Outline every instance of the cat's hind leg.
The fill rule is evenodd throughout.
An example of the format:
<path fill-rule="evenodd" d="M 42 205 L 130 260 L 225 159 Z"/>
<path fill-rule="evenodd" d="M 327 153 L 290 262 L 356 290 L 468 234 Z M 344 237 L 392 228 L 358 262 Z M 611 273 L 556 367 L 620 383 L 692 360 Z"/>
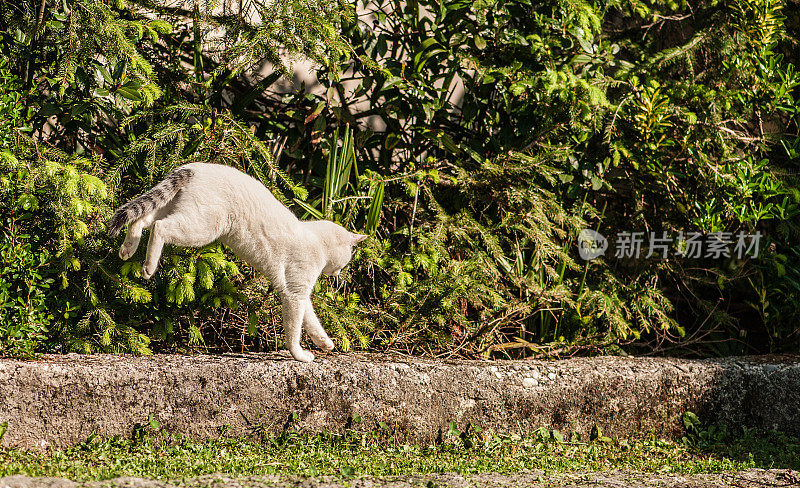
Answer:
<path fill-rule="evenodd" d="M 303 349 L 300 344 L 303 323 L 307 308 L 310 306 L 310 298 L 300 295 L 284 292 L 281 297 L 282 299 L 282 310 L 286 347 L 295 359 L 304 362 L 311 362 L 314 358 L 314 354 Z"/>
<path fill-rule="evenodd" d="M 155 272 L 165 243 L 165 235 L 172 231 L 170 223 L 167 219 L 162 219 L 154 222 L 151 228 L 146 257 L 142 267 L 142 277 L 149 280 Z"/>
<path fill-rule="evenodd" d="M 119 255 L 122 260 L 127 260 L 136 252 L 144 229 L 149 228 L 152 224 L 155 218 L 155 212 L 151 212 L 130 225 L 124 241 L 119 250 Z"/>
<path fill-rule="evenodd" d="M 165 244 L 170 244 L 187 247 L 200 247 L 208 244 L 219 238 L 219 232 L 213 232 L 208 229 L 189 224 L 191 216 L 187 216 L 179 214 L 171 214 L 167 217 L 156 221 L 152 224 L 146 257 L 142 269 L 142 275 L 145 279 L 149 279 L 155 273 Z"/>
<path fill-rule="evenodd" d="M 312 302 L 309 298 L 307 301 L 306 309 L 303 318 L 303 326 L 314 344 L 325 352 L 334 350 L 334 344 L 322 326 L 314 310 Z"/>

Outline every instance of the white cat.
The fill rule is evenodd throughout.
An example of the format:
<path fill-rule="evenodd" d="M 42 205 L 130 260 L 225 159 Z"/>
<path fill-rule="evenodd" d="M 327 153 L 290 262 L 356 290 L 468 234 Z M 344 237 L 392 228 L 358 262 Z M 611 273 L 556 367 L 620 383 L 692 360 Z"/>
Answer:
<path fill-rule="evenodd" d="M 218 240 L 230 248 L 240 258 L 267 276 L 281 297 L 286 345 L 293 357 L 304 362 L 311 362 L 315 356 L 301 347 L 300 342 L 303 327 L 315 345 L 326 351 L 332 350 L 334 345 L 322 327 L 314 311 L 310 297 L 312 288 L 321 273 L 335 277 L 351 259 L 354 246 L 368 236 L 352 233 L 331 221 L 302 221 L 276 199 L 265 186 L 255 179 L 231 167 L 206 163 L 192 163 L 177 168 L 148 192 L 120 207 L 110 220 L 109 231 L 115 237 L 126 224 L 132 223 L 118 254 L 125 261 L 137 250 L 143 229 L 151 228 L 146 257 L 142 269 L 143 278 L 148 279 L 155 273 L 164 244 L 199 247 Z"/>

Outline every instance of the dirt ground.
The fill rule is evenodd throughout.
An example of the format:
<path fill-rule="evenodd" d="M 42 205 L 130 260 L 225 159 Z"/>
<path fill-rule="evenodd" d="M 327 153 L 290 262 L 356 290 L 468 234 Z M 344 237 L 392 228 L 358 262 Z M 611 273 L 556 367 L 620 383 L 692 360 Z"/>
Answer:
<path fill-rule="evenodd" d="M 509 474 L 484 474 L 464 475 L 448 473 L 413 476 L 385 477 L 378 478 L 370 477 L 346 479 L 329 477 L 307 478 L 269 476 L 233 478 L 222 475 L 211 475 L 174 482 L 162 482 L 137 478 L 119 478 L 100 482 L 80 483 L 58 478 L 31 478 L 20 476 L 0 478 L 0 488 L 75 488 L 79 487 L 104 488 L 229 488 L 442 488 L 509 488 L 532 487 L 567 488 L 655 488 L 766 488 L 800 487 L 800 472 L 789 470 L 766 470 L 755 469 L 743 472 L 689 475 L 664 475 L 628 472 L 553 474 L 531 473 Z"/>

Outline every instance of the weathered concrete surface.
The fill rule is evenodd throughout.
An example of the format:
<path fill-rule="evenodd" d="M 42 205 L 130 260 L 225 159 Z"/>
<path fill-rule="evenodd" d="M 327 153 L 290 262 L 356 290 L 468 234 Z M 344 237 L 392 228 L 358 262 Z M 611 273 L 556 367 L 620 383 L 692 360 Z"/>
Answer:
<path fill-rule="evenodd" d="M 367 477 L 344 480 L 331 477 L 307 478 L 268 476 L 233 478 L 223 475 L 211 475 L 179 481 L 164 482 L 135 478 L 119 478 L 100 482 L 80 483 L 58 478 L 31 478 L 20 476 L 0 478 L 0 488 L 178 488 L 183 487 L 190 488 L 329 488 L 498 488 L 545 487 L 554 488 L 654 488 L 775 488 L 800 486 L 800 473 L 789 470 L 766 470 L 755 469 L 744 472 L 688 475 L 675 475 L 616 472 L 609 473 L 557 474 L 526 473 L 505 475 L 491 473 L 464 475 L 450 473 L 376 478 Z"/>
<path fill-rule="evenodd" d="M 686 410 L 695 412 L 706 422 L 721 422 L 761 429 L 777 429 L 800 436 L 800 358 L 792 356 L 693 361 L 669 359 L 604 357 L 554 361 L 438 361 L 359 354 L 332 354 L 307 365 L 290 359 L 287 354 L 128 357 L 107 355 L 46 356 L 35 362 L 0 359 L 0 422 L 9 422 L 3 445 L 30 449 L 79 443 L 92 434 L 130 436 L 136 424 L 146 424 L 151 414 L 165 430 L 200 438 L 216 438 L 224 428 L 230 436 L 283 430 L 294 412 L 299 418 L 290 425 L 300 430 L 340 432 L 349 427 L 353 415 L 363 420 L 352 428 L 373 430 L 378 422 L 386 423 L 404 441 L 427 443 L 439 438 L 452 420 L 462 429 L 471 422 L 491 432 L 529 431 L 541 427 L 586 433 L 596 424 L 609 436 L 626 436 L 651 431 L 662 437 L 677 437 L 682 431 L 680 417 Z"/>

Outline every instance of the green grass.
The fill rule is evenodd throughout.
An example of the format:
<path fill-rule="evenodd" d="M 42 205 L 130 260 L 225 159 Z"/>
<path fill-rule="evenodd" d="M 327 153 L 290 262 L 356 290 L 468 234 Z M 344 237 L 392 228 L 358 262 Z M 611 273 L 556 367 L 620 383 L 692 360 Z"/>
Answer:
<path fill-rule="evenodd" d="M 525 436 L 490 436 L 481 434 L 465 437 L 453 444 L 431 446 L 397 445 L 375 434 L 322 435 L 303 435 L 292 433 L 255 440 L 228 438 L 200 442 L 156 432 L 136 439 L 93 439 L 71 448 L 43 454 L 0 448 L 0 475 L 56 476 L 81 481 L 100 480 L 123 476 L 135 476 L 161 480 L 180 479 L 215 473 L 238 475 L 282 474 L 307 476 L 326 475 L 348 476 L 369 475 L 394 475 L 451 472 L 467 473 L 494 472 L 504 473 L 531 470 L 550 472 L 578 472 L 616 470 L 655 472 L 703 473 L 746 469 L 755 467 L 800 469 L 800 440 L 778 433 L 759 435 L 748 431 L 734 438 L 716 433 L 713 439 L 697 437 L 687 444 L 662 441 L 650 435 L 639 439 L 559 442 L 553 439 L 561 436 L 543 431 Z"/>

